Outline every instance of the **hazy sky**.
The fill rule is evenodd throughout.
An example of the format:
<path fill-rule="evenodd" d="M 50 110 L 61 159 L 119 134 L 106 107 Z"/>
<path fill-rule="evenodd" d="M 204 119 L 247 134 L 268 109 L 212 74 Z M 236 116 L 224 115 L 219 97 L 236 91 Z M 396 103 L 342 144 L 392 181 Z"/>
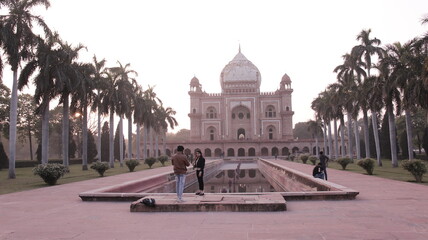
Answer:
<path fill-rule="evenodd" d="M 118 60 L 123 64 L 130 63 L 132 69 L 138 72 L 138 81 L 145 90 L 148 85 L 155 86 L 155 91 L 166 105 L 177 111 L 176 118 L 180 124 L 174 131 L 184 128 L 190 129 L 190 122 L 187 115 L 190 110 L 189 97 L 188 93 L 190 80 L 195 76 L 199 79 L 204 91 L 211 93 L 221 93 L 219 77 L 224 66 L 237 54 L 239 44 L 244 55 L 258 67 L 262 75 L 261 91 L 266 92 L 275 91 L 279 86 L 282 77 L 286 72 L 292 80 L 293 95 L 294 123 L 306 121 L 313 118 L 314 114 L 310 107 L 311 102 L 327 85 L 337 81 L 332 69 L 343 63 L 342 56 L 358 43 L 355 36 L 364 29 L 372 29 L 371 37 L 375 37 L 381 40 L 383 44 L 390 44 L 398 41 L 403 43 L 428 31 L 428 25 L 421 25 L 420 19 L 428 13 L 428 0 L 395 0 L 321 1 L 317 0 L 295 1 L 284 0 L 280 1 L 268 0 L 259 1 L 243 0 L 190 1 L 162 0 L 151 1 L 139 0 L 81 0 L 57 1 L 51 0 L 51 8 L 38 11 L 52 29 L 58 31 L 63 40 L 73 44 L 83 43 L 89 50 L 81 55 L 81 61 L 90 61 L 94 53 L 99 59 L 106 58 L 108 67 L 116 66 Z M 7 76 L 7 72 L 4 81 L 9 87 Z"/>

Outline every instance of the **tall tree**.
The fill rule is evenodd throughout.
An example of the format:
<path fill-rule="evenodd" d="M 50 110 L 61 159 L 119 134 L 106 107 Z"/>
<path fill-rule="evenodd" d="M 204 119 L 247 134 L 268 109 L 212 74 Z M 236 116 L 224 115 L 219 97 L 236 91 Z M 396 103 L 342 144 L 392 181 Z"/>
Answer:
<path fill-rule="evenodd" d="M 9 64 L 13 73 L 12 89 L 10 107 L 10 119 L 9 132 L 10 136 L 9 141 L 9 168 L 8 177 L 12 179 L 16 178 L 15 170 L 16 152 L 16 137 L 18 94 L 18 68 L 21 62 L 25 62 L 31 60 L 32 56 L 32 51 L 37 43 L 35 34 L 32 27 L 36 25 L 41 27 L 46 35 L 50 35 L 50 30 L 41 17 L 33 15 L 30 11 L 35 7 L 42 5 L 47 9 L 50 5 L 49 0 L 34 0 L 28 1 L 4 0 L 0 2 L 0 8 L 4 6 L 9 10 L 9 14 L 0 16 L 0 45 L 4 50 Z"/>
<path fill-rule="evenodd" d="M 401 110 L 401 94 L 398 89 L 397 83 L 391 75 L 392 67 L 395 58 L 394 53 L 398 47 L 397 43 L 394 45 L 387 45 L 387 56 L 380 61 L 380 65 L 379 70 L 380 70 L 379 81 L 382 82 L 383 94 L 383 99 L 388 117 L 389 127 L 389 134 L 391 153 L 391 159 L 393 167 L 398 167 L 397 147 L 395 119 L 394 108 L 395 107 L 398 114 Z"/>
<path fill-rule="evenodd" d="M 109 144 L 109 133 L 110 131 L 108 121 L 104 122 L 102 129 L 101 138 L 101 152 L 100 156 L 101 156 L 98 160 L 98 161 L 109 162 Z"/>
<path fill-rule="evenodd" d="M 93 78 L 94 85 L 96 89 L 97 94 L 92 105 L 92 111 L 97 112 L 97 135 L 98 133 L 97 143 L 98 161 L 101 161 L 101 119 L 102 111 L 101 96 L 101 92 L 107 87 L 106 83 L 107 83 L 105 75 L 106 71 L 105 66 L 106 60 L 104 59 L 98 61 L 96 56 L 94 54 L 93 61 L 93 66 L 95 70 Z"/>
<path fill-rule="evenodd" d="M 137 72 L 130 69 L 130 64 L 123 65 L 118 61 L 119 66 L 117 67 L 109 68 L 109 71 L 117 77 L 117 82 L 118 100 L 117 104 L 116 111 L 119 117 L 119 127 L 120 141 L 123 141 L 123 118 L 125 115 L 128 119 L 128 139 L 132 153 L 132 120 L 133 104 L 135 101 L 135 90 L 134 90 L 137 85 L 136 80 L 133 76 L 138 76 Z M 124 149 L 122 148 L 123 144 L 121 142 L 120 147 L 120 166 L 123 167 L 123 153 Z"/>
<path fill-rule="evenodd" d="M 29 148 L 29 153 L 31 161 L 33 161 L 33 145 L 32 140 L 37 131 L 36 127 L 40 117 L 36 113 L 35 115 L 36 109 L 33 98 L 30 94 L 22 94 L 18 97 L 19 101 L 18 124 L 17 129 L 20 137 L 25 142 L 28 138 Z"/>
<path fill-rule="evenodd" d="M 93 77 L 95 73 L 95 69 L 92 64 L 77 63 L 72 65 L 77 73 L 78 81 L 78 85 L 74 89 L 72 97 L 71 106 L 71 111 L 75 113 L 81 113 L 83 117 L 82 118 L 82 139 L 81 143 L 82 153 L 82 170 L 88 170 L 88 106 L 95 100 L 96 96 L 94 91 L 95 87 Z"/>

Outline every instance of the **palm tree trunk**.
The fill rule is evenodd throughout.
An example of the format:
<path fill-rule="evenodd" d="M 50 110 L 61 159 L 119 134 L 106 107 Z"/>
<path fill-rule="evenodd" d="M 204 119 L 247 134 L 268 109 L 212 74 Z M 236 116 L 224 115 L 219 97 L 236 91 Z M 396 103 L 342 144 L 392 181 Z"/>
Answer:
<path fill-rule="evenodd" d="M 328 124 L 328 155 L 331 160 L 332 158 L 332 136 L 331 125 L 331 121 L 329 121 Z"/>
<path fill-rule="evenodd" d="M 132 157 L 132 117 L 130 116 L 128 120 L 128 159 L 131 159 Z"/>
<path fill-rule="evenodd" d="M 32 136 L 30 128 L 28 130 L 29 142 L 29 146 L 30 150 L 29 148 L 30 153 L 30 157 L 31 161 L 35 160 L 33 158 L 33 153 L 32 140 Z"/>
<path fill-rule="evenodd" d="M 17 84 L 17 72 L 16 69 L 13 73 L 12 94 L 10 101 L 10 117 L 9 122 L 10 120 L 9 129 L 9 159 L 8 178 L 11 179 L 15 179 L 16 177 L 15 170 L 16 154 L 16 150 L 17 120 L 17 110 L 18 100 L 17 91 L 18 93 Z"/>
<path fill-rule="evenodd" d="M 372 121 L 374 136 L 375 143 L 376 149 L 377 160 L 378 166 L 382 166 L 381 155 L 380 147 L 379 134 L 378 127 L 377 116 L 376 112 L 373 112 L 372 110 Z"/>
<path fill-rule="evenodd" d="M 147 143 L 148 131 L 149 131 L 147 126 L 144 126 L 144 137 L 143 135 L 144 140 L 143 138 L 144 144 L 144 149 L 143 156 L 145 160 L 147 157 Z"/>
<path fill-rule="evenodd" d="M 345 126 L 343 114 L 340 119 L 340 123 L 341 127 L 340 126 L 341 138 L 341 157 L 344 158 L 346 154 L 345 149 L 346 148 L 345 145 L 345 135 L 344 130 Z"/>
<path fill-rule="evenodd" d="M 387 108 L 388 114 L 389 128 L 390 144 L 391 152 L 391 156 L 392 166 L 394 167 L 398 167 L 397 148 L 396 140 L 396 136 L 395 129 L 396 129 L 394 113 L 393 112 L 392 106 L 388 106 Z"/>
<path fill-rule="evenodd" d="M 337 123 L 336 119 L 334 119 L 334 133 L 335 137 L 334 135 L 335 141 L 335 149 L 334 147 L 335 159 L 339 158 L 338 157 L 338 151 L 339 147 L 338 140 Z"/>
<path fill-rule="evenodd" d="M 119 157 L 120 167 L 123 167 L 123 156 L 124 152 L 123 145 L 123 120 L 122 116 L 120 116 L 119 123 Z"/>
<path fill-rule="evenodd" d="M 166 131 L 167 130 L 163 131 L 163 140 L 162 138 L 163 144 L 163 155 L 166 156 Z"/>
<path fill-rule="evenodd" d="M 48 163 L 48 159 L 49 141 L 49 103 L 47 103 L 45 108 L 42 113 L 43 114 L 42 119 L 42 145 L 41 162 L 42 164 L 46 164 Z"/>
<path fill-rule="evenodd" d="M 136 160 L 140 161 L 140 137 L 141 139 L 140 134 L 140 124 L 141 123 L 137 122 L 136 133 Z"/>
<path fill-rule="evenodd" d="M 67 167 L 69 166 L 69 134 L 70 130 L 69 125 L 69 105 L 68 94 L 64 97 L 63 108 L 63 126 L 62 133 L 63 161 L 63 165 Z"/>
<path fill-rule="evenodd" d="M 318 159 L 319 157 L 319 145 L 318 136 L 315 137 L 316 145 L 315 154 Z"/>
<path fill-rule="evenodd" d="M 408 150 L 409 160 L 413 160 L 413 135 L 412 128 L 411 115 L 409 110 L 407 109 L 405 109 L 406 129 L 407 133 Z"/>
<path fill-rule="evenodd" d="M 327 133 L 327 127 L 328 126 L 324 125 L 324 134 L 323 139 L 324 137 L 323 141 L 324 139 L 324 154 L 327 154 L 327 138 L 328 134 Z"/>
<path fill-rule="evenodd" d="M 151 127 L 149 130 L 149 157 L 154 157 L 153 146 L 153 130 Z"/>
<path fill-rule="evenodd" d="M 348 151 L 349 157 L 352 161 L 353 157 L 353 152 L 352 145 L 353 147 L 352 140 L 352 120 L 351 115 L 352 114 L 348 113 L 348 118 L 347 116 L 348 121 L 347 126 L 348 124 Z"/>
<path fill-rule="evenodd" d="M 109 146 L 109 160 L 110 168 L 114 168 L 114 112 L 112 108 L 110 111 L 110 123 Z"/>
<path fill-rule="evenodd" d="M 82 155 L 82 170 L 88 170 L 88 145 L 88 140 L 87 117 L 88 119 L 87 107 L 84 107 L 83 112 L 82 132 Z"/>
<path fill-rule="evenodd" d="M 359 130 L 358 122 L 357 118 L 355 119 L 354 120 L 355 123 L 354 126 L 355 142 L 357 143 L 355 143 L 357 155 L 357 159 L 361 159 L 360 141 L 359 133 L 358 129 Z"/>
<path fill-rule="evenodd" d="M 159 148 L 158 140 L 159 138 L 159 134 L 157 133 L 155 133 L 155 150 L 154 155 L 157 159 L 158 156 Z"/>
<path fill-rule="evenodd" d="M 364 138 L 365 146 L 366 158 L 371 158 L 370 149 L 369 132 L 368 119 L 367 112 L 365 109 L 363 112 L 363 119 L 364 125 L 363 123 L 364 131 Z"/>
<path fill-rule="evenodd" d="M 98 116 L 97 119 L 98 136 L 97 143 L 98 143 L 97 146 L 97 150 L 98 152 L 97 157 L 97 161 L 100 161 L 101 163 L 101 114 L 100 109 L 98 109 L 97 116 Z"/>

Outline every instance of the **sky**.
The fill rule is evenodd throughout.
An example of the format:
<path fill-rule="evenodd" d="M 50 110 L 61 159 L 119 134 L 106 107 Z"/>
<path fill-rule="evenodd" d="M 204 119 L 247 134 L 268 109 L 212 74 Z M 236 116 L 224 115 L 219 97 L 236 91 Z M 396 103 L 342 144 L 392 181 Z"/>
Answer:
<path fill-rule="evenodd" d="M 262 79 L 261 92 L 271 92 L 278 89 L 282 77 L 285 73 L 291 78 L 293 91 L 292 98 L 294 114 L 293 123 L 304 122 L 315 117 L 310 105 L 314 98 L 330 84 L 336 81 L 335 67 L 343 63 L 342 55 L 349 53 L 352 47 L 359 44 L 355 37 L 364 29 L 372 29 L 371 36 L 380 39 L 383 45 L 399 42 L 403 43 L 428 31 L 428 24 L 421 25 L 420 19 L 428 14 L 428 0 L 346 0 L 305 0 L 301 1 L 281 0 L 218 0 L 214 1 L 194 0 L 158 0 L 154 1 L 138 0 L 91 0 L 51 1 L 51 7 L 47 9 L 36 9 L 36 14 L 42 16 L 51 29 L 58 32 L 63 40 L 74 45 L 81 43 L 87 47 L 87 51 L 82 51 L 79 61 L 90 62 L 95 54 L 98 59 L 107 59 L 107 67 L 116 67 L 118 61 L 124 65 L 129 63 L 138 74 L 137 80 L 144 90 L 151 85 L 164 105 L 172 108 L 177 112 L 175 116 L 179 124 L 172 132 L 182 129 L 190 129 L 190 98 L 188 94 L 190 81 L 196 75 L 206 93 L 221 93 L 220 74 L 222 70 L 237 53 L 240 45 L 242 53 L 260 70 Z M 7 70 L 5 69 L 4 83 L 11 88 Z M 33 88 L 27 87 L 23 92 L 34 93 Z"/>

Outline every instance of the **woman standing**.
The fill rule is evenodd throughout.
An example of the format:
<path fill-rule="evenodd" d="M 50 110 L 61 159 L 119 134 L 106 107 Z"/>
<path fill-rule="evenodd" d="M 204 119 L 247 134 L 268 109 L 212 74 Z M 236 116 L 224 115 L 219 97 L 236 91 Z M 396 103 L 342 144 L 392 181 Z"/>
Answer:
<path fill-rule="evenodd" d="M 194 167 L 195 171 L 196 169 L 197 180 L 198 178 L 199 189 L 196 193 L 196 195 L 204 196 L 204 184 L 203 180 L 205 163 L 205 159 L 202 155 L 202 153 L 200 150 L 196 150 L 195 156 Z"/>

